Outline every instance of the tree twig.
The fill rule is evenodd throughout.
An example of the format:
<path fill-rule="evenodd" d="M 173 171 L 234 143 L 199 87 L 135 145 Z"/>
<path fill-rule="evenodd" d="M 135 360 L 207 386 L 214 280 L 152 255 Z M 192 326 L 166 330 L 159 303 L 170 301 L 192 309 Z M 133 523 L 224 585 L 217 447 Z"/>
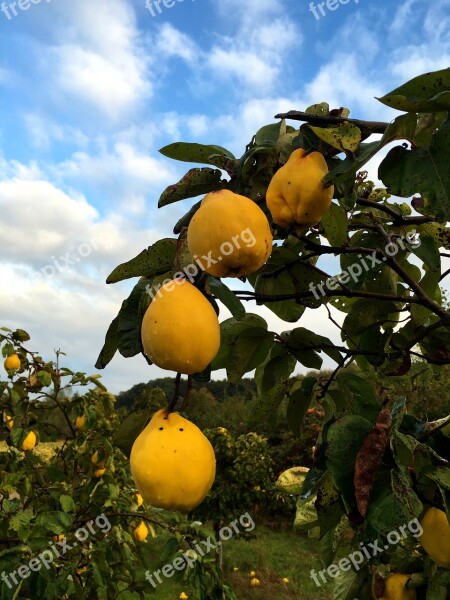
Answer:
<path fill-rule="evenodd" d="M 385 122 L 368 121 L 331 116 L 317 115 L 294 110 L 288 111 L 290 112 L 277 114 L 274 118 L 279 119 L 287 119 L 306 122 L 317 126 L 328 125 L 339 125 L 343 123 L 349 123 L 358 127 L 363 131 L 373 133 L 384 134 L 390 123 Z"/>

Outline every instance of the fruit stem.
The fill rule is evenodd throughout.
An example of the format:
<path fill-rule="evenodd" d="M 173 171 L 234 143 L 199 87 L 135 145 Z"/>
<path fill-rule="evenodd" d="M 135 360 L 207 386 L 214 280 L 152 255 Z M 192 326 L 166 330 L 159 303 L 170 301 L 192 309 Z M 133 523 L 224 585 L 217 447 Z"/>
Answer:
<path fill-rule="evenodd" d="M 188 376 L 187 387 L 186 392 L 184 397 L 183 402 L 180 408 L 180 412 L 186 409 L 189 403 L 190 394 L 192 389 L 192 376 L 190 375 Z"/>
<path fill-rule="evenodd" d="M 175 388 L 173 397 L 170 403 L 167 408 L 167 412 L 169 413 L 173 412 L 174 409 L 177 403 L 179 398 L 179 394 L 181 377 L 181 373 L 177 373 L 175 380 Z"/>

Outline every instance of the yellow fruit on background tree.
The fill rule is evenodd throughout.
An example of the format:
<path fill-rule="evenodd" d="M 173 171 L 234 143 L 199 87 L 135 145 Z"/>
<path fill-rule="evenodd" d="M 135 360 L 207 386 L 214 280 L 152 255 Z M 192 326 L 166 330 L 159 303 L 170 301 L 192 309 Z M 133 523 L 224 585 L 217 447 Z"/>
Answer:
<path fill-rule="evenodd" d="M 177 413 L 169 413 L 164 409 L 155 413 L 150 422 L 133 443 L 130 459 L 131 471 L 138 490 L 146 502 L 152 506 L 173 511 L 189 512 L 201 503 L 209 491 L 214 481 L 216 466 L 215 455 L 211 444 L 198 427 Z"/>
<path fill-rule="evenodd" d="M 142 505 L 144 501 L 141 494 L 137 493 L 135 496 L 135 498 L 138 508 Z"/>
<path fill-rule="evenodd" d="M 85 415 L 81 415 L 76 418 L 75 425 L 76 428 L 81 431 L 85 429 L 85 423 L 86 419 Z"/>
<path fill-rule="evenodd" d="M 189 375 L 203 371 L 210 363 L 217 354 L 220 344 L 220 329 L 217 316 L 212 306 L 199 290 L 183 278 L 163 285 L 155 296 L 147 309 L 142 322 L 141 335 L 144 352 L 153 363 L 161 368 Z"/>
<path fill-rule="evenodd" d="M 256 272 L 265 264 L 272 251 L 272 234 L 267 217 L 255 202 L 244 196 L 236 194 L 228 190 L 222 190 L 205 195 L 200 207 L 193 217 L 188 228 L 187 239 L 189 251 L 194 258 L 198 258 L 206 272 L 217 277 L 239 277 Z"/>
<path fill-rule="evenodd" d="M 5 370 L 9 371 L 10 370 L 16 370 L 20 368 L 21 364 L 20 357 L 16 354 L 12 354 L 6 358 L 4 362 L 4 366 Z"/>
<path fill-rule="evenodd" d="M 136 540 L 141 542 L 145 541 L 147 537 L 149 532 L 147 527 L 145 523 L 141 522 L 138 527 L 137 526 L 134 530 L 133 535 Z"/>
<path fill-rule="evenodd" d="M 21 450 L 24 451 L 29 451 L 33 449 L 35 447 L 36 443 L 36 438 L 37 440 L 35 433 L 31 430 L 28 435 L 26 437 L 21 446 Z"/>
<path fill-rule="evenodd" d="M 94 469 L 93 476 L 97 478 L 98 478 L 102 477 L 105 473 L 106 472 L 106 468 L 99 468 L 95 470 Z"/>
<path fill-rule="evenodd" d="M 266 196 L 267 205 L 272 215 L 274 222 L 282 227 L 287 228 L 293 224 L 309 227 L 317 224 L 330 207 L 334 192 L 334 186 L 325 187 L 321 180 L 328 174 L 328 167 L 323 155 L 318 152 L 307 154 L 305 150 L 301 148 L 293 151 L 286 164 L 277 171 L 270 182 Z"/>
<path fill-rule="evenodd" d="M 415 589 L 406 589 L 405 585 L 410 578 L 410 575 L 398 573 L 392 573 L 385 579 L 385 590 L 383 596 L 376 600 L 416 600 L 417 595 Z"/>
<path fill-rule="evenodd" d="M 423 518 L 421 524 L 423 533 L 419 540 L 422 546 L 430 557 L 440 566 L 450 569 L 450 528 L 446 513 L 433 507 L 428 509 Z"/>
<path fill-rule="evenodd" d="M 3 419 L 8 429 L 10 430 L 12 429 L 14 425 L 14 421 L 12 417 L 9 415 L 5 413 L 4 415 L 4 419 Z"/>
<path fill-rule="evenodd" d="M 106 459 L 104 458 L 101 460 L 99 460 L 99 453 L 97 450 L 91 457 L 91 461 L 93 465 L 100 469 L 103 469 L 106 465 Z"/>

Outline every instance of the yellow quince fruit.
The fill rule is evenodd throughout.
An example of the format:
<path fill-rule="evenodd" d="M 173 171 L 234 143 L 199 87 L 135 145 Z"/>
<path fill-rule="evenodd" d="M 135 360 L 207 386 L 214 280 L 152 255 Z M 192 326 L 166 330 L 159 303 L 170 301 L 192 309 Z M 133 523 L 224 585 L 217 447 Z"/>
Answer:
<path fill-rule="evenodd" d="M 97 478 L 98 478 L 102 477 L 105 473 L 106 472 L 106 468 L 99 468 L 95 470 L 94 469 L 93 476 Z"/>
<path fill-rule="evenodd" d="M 5 413 L 3 418 L 4 422 L 9 430 L 11 430 L 12 429 L 14 425 L 14 421 L 12 417 L 9 415 Z"/>
<path fill-rule="evenodd" d="M 20 368 L 21 364 L 20 358 L 19 358 L 18 354 L 15 353 L 7 357 L 4 362 L 4 366 L 5 370 L 9 371 L 12 370 L 16 370 Z"/>
<path fill-rule="evenodd" d="M 334 192 L 334 186 L 325 187 L 321 180 L 328 174 L 328 167 L 322 154 L 315 152 L 308 154 L 301 148 L 294 151 L 284 166 L 277 171 L 270 182 L 266 195 L 266 202 L 275 223 L 286 229 L 293 224 L 303 227 L 309 227 L 317 224 L 330 207 Z"/>
<path fill-rule="evenodd" d="M 428 509 L 423 518 L 421 524 L 423 532 L 419 539 L 420 543 L 430 557 L 440 566 L 450 569 L 450 528 L 446 513 L 433 507 Z"/>
<path fill-rule="evenodd" d="M 141 336 L 145 354 L 153 363 L 162 368 L 190 375 L 204 370 L 217 354 L 220 346 L 220 329 L 217 316 L 212 306 L 205 297 L 195 286 L 183 279 L 178 279 L 164 285 L 160 288 L 147 309 L 142 322 Z"/>
<path fill-rule="evenodd" d="M 135 441 L 131 450 L 130 463 L 132 475 L 136 485 L 144 500 L 152 506 L 172 511 L 189 512 L 203 501 L 212 486 L 215 476 L 216 464 L 214 451 L 211 444 L 198 427 L 177 413 L 169 413 L 164 408 L 155 413 L 151 420 Z"/>
<path fill-rule="evenodd" d="M 258 205 L 253 201 L 246 197 L 227 190 L 220 190 L 206 195 L 202 201 L 201 205 L 190 222 L 187 234 L 187 239 L 189 251 L 195 260 L 200 262 L 204 270 L 215 277 L 241 277 L 258 271 L 266 262 L 272 251 L 272 234 L 267 217 Z"/>
<path fill-rule="evenodd" d="M 75 421 L 75 426 L 78 430 L 82 431 L 86 428 L 85 427 L 86 418 L 84 414 L 82 415 L 77 417 Z"/>
<path fill-rule="evenodd" d="M 91 461 L 93 465 L 99 469 L 104 469 L 107 461 L 106 458 L 99 460 L 99 453 L 97 450 L 91 457 Z"/>
<path fill-rule="evenodd" d="M 406 589 L 405 586 L 410 577 L 410 575 L 398 573 L 391 573 L 385 580 L 385 588 L 383 596 L 376 600 L 416 600 L 417 595 L 415 589 Z M 374 593 L 373 595 L 375 599 Z"/>
<path fill-rule="evenodd" d="M 135 498 L 138 508 L 142 505 L 144 501 L 141 494 L 140 493 L 136 493 L 138 494 L 135 494 Z"/>
<path fill-rule="evenodd" d="M 133 535 L 136 540 L 142 542 L 146 541 L 146 539 L 149 533 L 149 531 L 145 523 L 142 521 L 139 525 L 139 526 L 134 529 Z"/>
<path fill-rule="evenodd" d="M 250 582 L 251 586 L 259 586 L 260 584 L 260 580 L 256 578 L 252 578 Z"/>
<path fill-rule="evenodd" d="M 36 437 L 35 433 L 32 431 L 30 431 L 23 442 L 21 446 L 21 450 L 24 451 L 29 451 L 33 449 L 35 447 L 37 438 Z"/>

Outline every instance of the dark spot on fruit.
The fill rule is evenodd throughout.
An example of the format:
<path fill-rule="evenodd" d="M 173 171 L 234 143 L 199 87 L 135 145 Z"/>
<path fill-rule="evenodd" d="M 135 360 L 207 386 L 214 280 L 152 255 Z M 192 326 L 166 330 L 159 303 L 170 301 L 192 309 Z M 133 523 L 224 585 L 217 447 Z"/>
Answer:
<path fill-rule="evenodd" d="M 182 428 L 180 428 L 179 431 L 184 431 L 184 429 Z"/>
<path fill-rule="evenodd" d="M 160 426 L 159 430 L 163 430 L 165 428 L 161 427 Z"/>

